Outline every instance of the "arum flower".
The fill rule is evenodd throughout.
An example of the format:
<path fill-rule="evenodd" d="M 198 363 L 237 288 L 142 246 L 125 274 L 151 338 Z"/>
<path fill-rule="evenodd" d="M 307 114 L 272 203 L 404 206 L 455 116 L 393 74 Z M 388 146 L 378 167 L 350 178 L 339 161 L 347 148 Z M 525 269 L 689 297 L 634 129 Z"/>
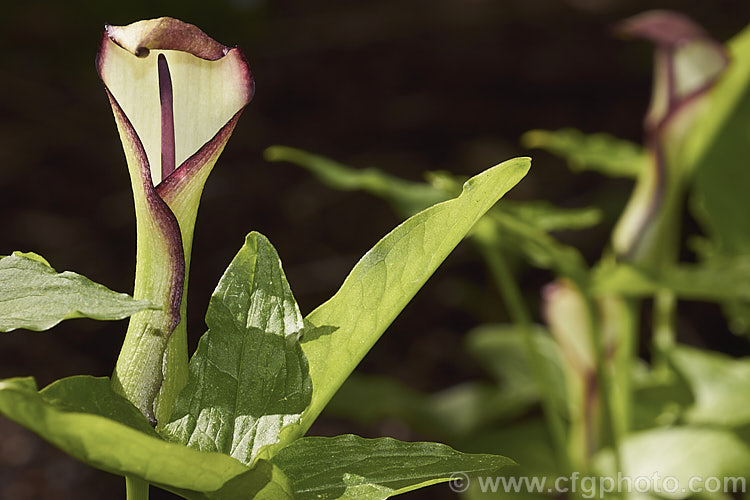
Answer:
<path fill-rule="evenodd" d="M 187 279 L 194 226 L 201 194 L 207 178 L 229 138 L 242 111 L 252 97 L 254 88 L 251 72 L 241 51 L 218 43 L 194 26 L 169 17 L 136 22 L 127 26 L 106 26 L 97 60 L 98 73 L 104 83 L 124 149 L 135 201 L 137 237 L 137 259 L 134 297 L 147 299 L 160 306 L 160 310 L 145 311 L 132 316 L 112 380 L 113 387 L 126 397 L 154 423 L 169 417 L 175 398 L 187 379 L 187 337 L 185 325 Z"/>
<path fill-rule="evenodd" d="M 626 36 L 648 40 L 656 45 L 652 99 L 645 121 L 646 144 L 651 158 L 651 168 L 644 170 L 625 211 L 615 230 L 612 242 L 618 255 L 628 260 L 645 261 L 654 265 L 661 265 L 675 253 L 685 186 L 690 174 L 688 162 L 683 153 L 685 141 L 692 126 L 706 111 L 706 97 L 728 65 L 729 60 L 724 46 L 684 15 L 665 11 L 652 11 L 628 19 L 619 26 L 619 32 Z"/>

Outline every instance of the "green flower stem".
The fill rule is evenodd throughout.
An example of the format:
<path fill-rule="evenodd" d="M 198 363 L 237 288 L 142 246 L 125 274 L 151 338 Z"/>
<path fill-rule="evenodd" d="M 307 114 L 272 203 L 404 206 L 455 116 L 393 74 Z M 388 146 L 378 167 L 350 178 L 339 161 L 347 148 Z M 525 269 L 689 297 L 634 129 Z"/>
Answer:
<path fill-rule="evenodd" d="M 125 478 L 126 484 L 126 500 L 149 500 L 149 483 L 137 478 L 127 477 Z"/>
<path fill-rule="evenodd" d="M 617 472 L 623 472 L 620 444 L 621 440 L 621 428 L 617 424 L 613 409 L 612 390 L 614 380 L 610 375 L 609 364 L 607 360 L 604 343 L 602 339 L 602 331 L 599 311 L 597 303 L 586 288 L 581 288 L 584 299 L 589 320 L 592 343 L 596 358 L 596 371 L 597 383 L 600 389 L 601 407 L 608 443 L 612 448 Z"/>
<path fill-rule="evenodd" d="M 665 290 L 656 294 L 654 298 L 653 335 L 653 344 L 654 368 L 658 371 L 665 369 L 667 362 L 664 354 L 675 345 L 675 331 L 674 324 L 676 316 L 676 297 L 674 293 Z"/>
<path fill-rule="evenodd" d="M 152 219 L 143 213 L 136 203 L 137 236 L 137 251 L 134 296 L 147 299 L 158 306 L 160 310 L 146 311 L 132 315 L 112 379 L 113 389 L 127 398 L 154 424 L 169 417 L 176 396 L 187 381 L 187 333 L 184 318 L 186 307 L 186 260 L 183 245 L 178 238 L 164 238 L 161 233 L 153 229 Z M 189 241 L 185 249 L 190 250 Z"/>
<path fill-rule="evenodd" d="M 683 215 L 682 211 L 685 194 L 685 180 L 683 174 L 683 178 L 678 178 L 672 186 L 665 205 L 663 217 L 664 223 L 658 226 L 658 232 L 655 236 L 656 246 L 659 250 L 655 257 L 655 265 L 659 268 L 665 269 L 673 266 L 679 262 L 679 248 Z M 652 327 L 652 340 L 653 366 L 656 371 L 668 370 L 668 366 L 665 353 L 671 349 L 676 343 L 676 332 L 675 327 L 677 299 L 675 294 L 668 290 L 661 290 L 654 297 L 654 309 Z"/>
<path fill-rule="evenodd" d="M 474 235 L 479 249 L 483 256 L 502 295 L 510 317 L 522 334 L 533 376 L 536 380 L 542 400 L 542 404 L 547 425 L 551 433 L 559 469 L 565 474 L 572 472 L 572 466 L 566 451 L 566 441 L 564 424 L 555 403 L 555 396 L 551 391 L 554 386 L 551 374 L 537 345 L 534 341 L 531 315 L 526 307 L 520 290 L 505 260 L 492 241 L 496 234 L 487 226 L 483 226 L 481 220 Z M 486 231 L 481 230 L 486 227 Z"/>
<path fill-rule="evenodd" d="M 627 434 L 632 427 L 633 411 L 633 401 L 632 378 L 634 361 L 637 357 L 638 349 L 638 329 L 640 313 L 640 301 L 632 299 L 623 299 L 617 306 L 618 310 L 614 319 L 617 323 L 617 347 L 612 366 L 613 367 L 612 380 L 614 389 L 613 400 L 613 411 L 618 435 L 623 436 Z"/>
<path fill-rule="evenodd" d="M 163 423 L 168 420 L 177 397 L 187 382 L 188 349 L 187 344 L 187 305 L 189 274 L 193 235 L 201 191 L 192 188 L 185 197 L 189 203 L 175 204 L 181 219 L 180 228 L 184 259 L 184 278 L 179 311 L 179 321 L 165 342 L 159 335 L 140 334 L 141 330 L 148 332 L 151 327 L 148 315 L 140 322 L 131 321 L 118 364 L 124 368 L 117 370 L 119 384 L 132 387 L 134 393 L 157 390 L 159 394 L 150 394 L 150 401 L 154 401 L 152 415 L 157 422 Z M 163 272 L 164 260 L 144 252 L 145 258 L 137 259 L 136 272 L 136 284 L 146 282 Z M 137 367 L 149 366 L 148 360 L 150 356 L 162 356 L 161 372 L 155 385 L 153 376 Z M 149 244 L 139 237 L 139 246 L 143 240 L 145 245 Z M 156 296 L 151 300 L 159 300 Z"/>

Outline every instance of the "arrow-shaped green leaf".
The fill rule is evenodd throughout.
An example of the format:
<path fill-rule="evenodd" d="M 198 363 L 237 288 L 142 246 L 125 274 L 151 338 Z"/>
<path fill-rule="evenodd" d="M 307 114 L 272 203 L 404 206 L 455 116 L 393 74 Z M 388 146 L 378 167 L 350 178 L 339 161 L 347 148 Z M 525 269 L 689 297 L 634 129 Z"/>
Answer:
<path fill-rule="evenodd" d="M 362 500 L 382 500 L 392 496 L 453 479 L 484 473 L 489 474 L 516 464 L 511 460 L 502 456 L 461 453 L 443 444 L 423 442 L 404 442 L 389 438 L 367 439 L 352 435 L 342 435 L 335 437 L 308 437 L 300 439 L 283 449 L 272 460 L 292 481 L 296 497 L 301 500 L 351 498 Z"/>
<path fill-rule="evenodd" d="M 204 451 L 222 452 L 250 465 L 263 446 L 278 444 L 283 428 L 299 423 L 301 414 L 310 402 L 312 388 L 306 360 L 298 342 L 303 326 L 303 319 L 284 275 L 278 255 L 268 240 L 258 233 L 251 233 L 221 279 L 210 301 L 206 319 L 209 330 L 201 339 L 197 350 L 191 360 L 189 382 L 179 397 L 171 420 L 161 432 L 171 440 Z"/>
<path fill-rule="evenodd" d="M 126 294 L 114 292 L 78 274 L 70 272 L 57 273 L 43 258 L 35 254 L 24 254 L 16 251 L 13 255 L 0 258 L 0 331 L 6 332 L 20 328 L 38 331 L 48 329 L 67 319 L 86 317 L 99 320 L 117 320 L 125 318 L 141 310 L 153 308 L 148 300 L 136 300 Z"/>
<path fill-rule="evenodd" d="M 188 498 L 197 500 L 220 499 L 226 500 L 258 498 L 285 498 L 279 493 L 285 489 L 283 474 L 269 463 L 260 459 L 252 470 L 231 457 L 218 453 L 207 453 L 162 440 L 151 428 L 145 417 L 125 399 L 111 391 L 109 378 L 78 376 L 59 380 L 38 393 L 33 378 L 19 378 L 0 381 L 0 413 L 33 431 L 52 444 L 74 457 L 101 470 L 120 475 L 139 478 Z"/>
<path fill-rule="evenodd" d="M 530 166 L 529 158 L 517 158 L 493 167 L 467 181 L 459 197 L 433 206 L 411 217 L 378 242 L 355 266 L 337 293 L 305 318 L 312 325 L 320 330 L 303 335 L 302 347 L 309 363 L 314 390 L 311 405 L 304 415 L 300 435 L 309 427 L 333 395 L 390 324 L 448 255 L 473 227 L 477 220 L 526 174 Z"/>

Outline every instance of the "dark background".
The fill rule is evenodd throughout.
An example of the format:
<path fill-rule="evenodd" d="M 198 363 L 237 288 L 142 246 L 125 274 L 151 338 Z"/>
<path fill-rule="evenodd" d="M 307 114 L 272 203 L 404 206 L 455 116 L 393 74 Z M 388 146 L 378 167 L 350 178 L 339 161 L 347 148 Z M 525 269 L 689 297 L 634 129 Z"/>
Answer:
<path fill-rule="evenodd" d="M 215 283 L 249 231 L 258 229 L 275 243 L 304 314 L 332 295 L 361 254 L 400 221 L 383 202 L 366 194 L 329 191 L 296 166 L 265 163 L 261 154 L 267 145 L 284 144 L 327 155 L 354 167 L 375 166 L 416 181 L 423 171 L 442 169 L 469 176 L 513 156 L 531 154 L 535 160 L 530 174 L 510 195 L 516 199 L 548 199 L 564 206 L 602 205 L 608 215 L 601 229 L 566 237 L 593 259 L 607 242 L 607 230 L 627 198 L 631 183 L 603 179 L 593 174 L 571 176 L 562 162 L 538 151 L 524 151 L 517 140 L 526 129 L 574 126 L 588 132 L 606 131 L 638 142 L 650 91 L 651 51 L 645 44 L 621 41 L 610 35 L 613 22 L 650 8 L 674 8 L 690 15 L 723 41 L 750 22 L 750 4 L 745 0 L 688 0 L 665 2 L 638 0 L 307 0 L 129 1 L 11 2 L 4 0 L 0 22 L 0 255 L 19 250 L 39 252 L 59 270 L 73 270 L 119 291 L 131 292 L 134 267 L 134 217 L 126 167 L 111 113 L 93 63 L 104 23 L 122 24 L 166 14 L 195 24 L 222 43 L 242 46 L 256 77 L 257 92 L 206 187 L 197 225 L 191 275 L 189 324 L 192 349 L 204 330 L 203 314 Z M 483 374 L 461 350 L 462 333 L 481 322 L 505 320 L 505 311 L 473 248 L 463 244 L 444 264 L 364 361 L 360 370 L 392 376 L 417 389 L 431 392 Z M 0 378 L 33 374 L 41 385 L 72 374 L 110 375 L 127 323 L 74 320 L 45 333 L 17 332 L 0 335 Z M 79 464 L 9 421 L 0 418 L 0 500 L 124 498 L 123 480 Z M 708 318 L 722 320 L 715 309 L 703 305 L 695 321 L 684 324 L 683 334 L 716 349 L 746 348 Z M 393 422 L 370 429 L 323 417 L 311 431 L 320 435 L 354 432 L 370 436 L 390 434 L 403 439 L 427 438 Z M 524 274 L 524 289 L 533 308 L 548 274 L 533 272 Z M 412 494 L 414 498 L 452 497 L 445 485 Z M 714 324 L 707 336 L 700 323 Z"/>

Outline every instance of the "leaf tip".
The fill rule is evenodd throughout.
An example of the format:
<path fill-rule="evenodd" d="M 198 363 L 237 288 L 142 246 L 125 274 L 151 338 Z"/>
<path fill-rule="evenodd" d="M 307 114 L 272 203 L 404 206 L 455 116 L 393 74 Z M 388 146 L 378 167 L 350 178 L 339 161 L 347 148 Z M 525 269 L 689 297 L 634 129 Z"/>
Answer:
<path fill-rule="evenodd" d="M 50 268 L 52 268 L 51 264 L 42 256 L 33 252 L 28 252 L 14 251 L 11 256 L 32 260 L 43 264 Z"/>
<path fill-rule="evenodd" d="M 264 151 L 263 156 L 266 161 L 274 162 L 283 160 L 283 152 L 285 148 L 282 146 L 275 145 L 268 147 Z"/>

